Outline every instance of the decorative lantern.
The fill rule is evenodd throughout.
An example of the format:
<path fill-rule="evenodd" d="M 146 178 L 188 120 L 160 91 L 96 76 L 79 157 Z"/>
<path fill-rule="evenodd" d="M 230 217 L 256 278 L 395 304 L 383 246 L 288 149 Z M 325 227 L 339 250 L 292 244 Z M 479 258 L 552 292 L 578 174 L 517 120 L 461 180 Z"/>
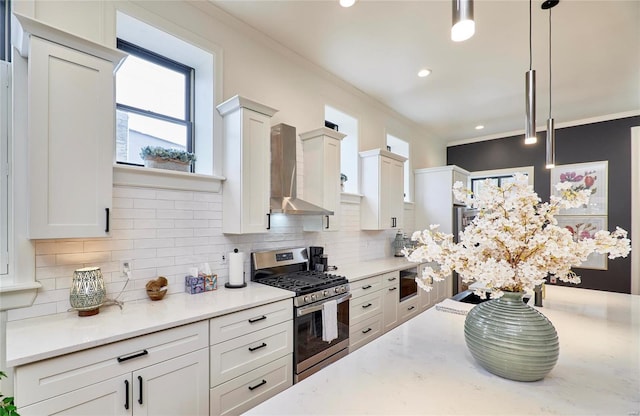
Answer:
<path fill-rule="evenodd" d="M 404 235 L 402 231 L 398 230 L 394 240 L 392 243 L 392 246 L 394 250 L 394 256 L 397 257 L 403 257 L 402 251 L 405 246 L 405 240 Z"/>
<path fill-rule="evenodd" d="M 101 271 L 99 267 L 89 267 L 76 270 L 75 269 L 70 294 L 70 303 L 73 309 L 77 310 L 79 316 L 91 316 L 99 313 L 99 308 L 104 302 L 106 295 L 105 285 Z"/>

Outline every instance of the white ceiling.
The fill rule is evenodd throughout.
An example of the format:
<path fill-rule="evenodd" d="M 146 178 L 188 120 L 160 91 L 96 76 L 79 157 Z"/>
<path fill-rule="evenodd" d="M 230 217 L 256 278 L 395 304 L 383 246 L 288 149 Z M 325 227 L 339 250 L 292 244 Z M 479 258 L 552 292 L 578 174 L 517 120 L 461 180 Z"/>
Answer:
<path fill-rule="evenodd" d="M 529 68 L 529 2 L 525 0 L 474 0 L 476 34 L 461 44 L 450 41 L 451 5 L 450 0 L 390 1 L 360 0 L 350 9 L 340 7 L 337 0 L 308 1 L 264 0 L 221 1 L 215 0 L 214 4 L 290 49 L 349 83 L 422 126 L 434 136 L 452 142 L 505 133 L 522 133 L 524 129 L 525 73 Z M 552 112 L 556 125 L 596 117 L 640 112 L 640 0 L 562 0 L 552 11 Z M 541 9 L 542 0 L 532 2 L 533 64 L 537 78 L 537 130 L 544 130 L 549 111 L 548 11 Z M 423 66 L 434 72 L 427 78 L 418 78 L 416 74 Z M 486 127 L 480 131 L 473 129 L 479 123 Z"/>

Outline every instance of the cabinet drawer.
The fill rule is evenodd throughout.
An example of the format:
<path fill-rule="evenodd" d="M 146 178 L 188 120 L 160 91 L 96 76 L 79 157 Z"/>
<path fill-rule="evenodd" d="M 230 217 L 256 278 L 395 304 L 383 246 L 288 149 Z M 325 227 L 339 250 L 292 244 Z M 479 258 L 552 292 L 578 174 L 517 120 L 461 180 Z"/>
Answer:
<path fill-rule="evenodd" d="M 383 287 L 387 287 L 398 284 L 399 280 L 399 274 L 398 270 L 393 272 L 386 273 L 381 277 L 382 279 L 382 285 Z"/>
<path fill-rule="evenodd" d="M 415 316 L 420 312 L 419 303 L 419 296 L 415 296 L 405 301 L 399 303 L 399 319 L 401 323 Z"/>
<path fill-rule="evenodd" d="M 293 307 L 291 298 L 281 301 L 268 304 L 222 316 L 214 318 L 210 320 L 210 344 L 213 345 L 222 342 L 289 320 L 293 319 Z"/>
<path fill-rule="evenodd" d="M 350 292 L 352 293 L 352 297 L 355 298 L 362 296 L 369 293 L 374 292 L 382 288 L 382 275 L 377 275 L 351 283 L 350 284 Z"/>
<path fill-rule="evenodd" d="M 210 412 L 211 416 L 241 414 L 265 400 L 286 389 L 291 386 L 293 381 L 292 354 L 287 355 L 220 385 L 210 390 Z"/>
<path fill-rule="evenodd" d="M 350 327 L 349 352 L 351 352 L 369 342 L 382 334 L 382 315 L 378 315 Z"/>
<path fill-rule="evenodd" d="M 382 291 L 376 291 L 376 292 L 359 297 L 356 299 L 351 299 L 350 303 L 349 320 L 351 325 L 355 324 L 381 313 L 382 309 Z"/>
<path fill-rule="evenodd" d="M 293 320 L 285 322 L 239 337 L 220 343 L 210 347 L 210 387 L 214 387 L 285 355 L 293 352 Z"/>
<path fill-rule="evenodd" d="M 206 347 L 208 338 L 207 333 L 208 327 L 206 321 L 202 321 L 90 349 L 17 367 L 15 375 L 15 392 L 21 406 L 23 406 L 83 387 L 154 364 Z"/>

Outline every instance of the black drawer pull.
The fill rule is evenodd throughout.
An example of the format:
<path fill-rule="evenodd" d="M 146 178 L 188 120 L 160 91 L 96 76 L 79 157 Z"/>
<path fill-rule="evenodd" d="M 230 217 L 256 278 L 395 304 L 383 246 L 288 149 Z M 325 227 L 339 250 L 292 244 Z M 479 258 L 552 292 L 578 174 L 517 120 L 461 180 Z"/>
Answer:
<path fill-rule="evenodd" d="M 249 347 L 248 350 L 252 352 L 265 347 L 267 346 L 267 344 L 263 342 L 261 345 L 254 347 Z"/>
<path fill-rule="evenodd" d="M 325 229 L 329 229 L 330 227 L 329 221 L 330 221 L 328 214 L 326 217 L 327 221 L 327 223 Z"/>
<path fill-rule="evenodd" d="M 371 331 L 373 329 L 369 327 L 370 328 L 368 328 L 364 330 L 362 330 L 362 333 L 365 334 Z"/>
<path fill-rule="evenodd" d="M 249 319 L 248 320 L 249 323 L 253 323 L 267 319 L 268 318 L 264 315 L 262 316 L 257 318 L 253 318 Z"/>
<path fill-rule="evenodd" d="M 388 278 L 388 280 L 389 282 L 397 280 L 396 279 L 396 277 L 391 277 L 393 278 Z"/>
<path fill-rule="evenodd" d="M 127 380 L 124 381 L 125 385 L 125 403 L 124 405 L 125 409 L 129 410 L 129 381 Z"/>
<path fill-rule="evenodd" d="M 364 290 L 369 289 L 373 286 L 369 285 L 364 286 L 361 288 Z"/>
<path fill-rule="evenodd" d="M 122 357 L 117 357 L 117 361 L 119 362 L 123 362 L 132 359 L 147 355 L 149 354 L 147 350 L 146 349 L 140 352 L 136 353 L 135 353 L 131 355 Z"/>
<path fill-rule="evenodd" d="M 416 306 L 411 306 L 406 310 L 410 311 L 416 308 L 414 307 Z"/>
<path fill-rule="evenodd" d="M 389 288 L 389 291 L 394 291 L 398 289 L 397 287 L 393 287 Z"/>
<path fill-rule="evenodd" d="M 267 381 L 263 379 L 261 382 L 254 386 L 249 386 L 248 389 L 252 391 L 257 388 L 261 386 L 266 384 L 267 382 Z"/>
<path fill-rule="evenodd" d="M 266 229 L 269 230 L 271 229 L 271 214 L 269 213 L 265 214 L 267 215 L 267 225 Z"/>
<path fill-rule="evenodd" d="M 370 303 L 369 303 L 365 305 L 362 305 L 363 310 L 364 309 L 369 307 L 373 305 Z"/>
<path fill-rule="evenodd" d="M 138 376 L 139 386 L 139 397 L 138 402 L 141 406 L 143 403 L 143 380 L 141 376 Z"/>

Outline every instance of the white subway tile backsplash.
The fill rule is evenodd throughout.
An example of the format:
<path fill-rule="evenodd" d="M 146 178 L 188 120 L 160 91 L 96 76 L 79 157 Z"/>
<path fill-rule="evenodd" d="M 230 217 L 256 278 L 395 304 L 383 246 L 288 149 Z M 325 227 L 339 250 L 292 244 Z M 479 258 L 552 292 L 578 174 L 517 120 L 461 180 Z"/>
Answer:
<path fill-rule="evenodd" d="M 219 286 L 228 280 L 228 264 L 221 264 L 221 257 L 236 248 L 247 254 L 246 271 L 250 270 L 249 256 L 250 252 L 279 248 L 316 245 L 325 247 L 330 264 L 345 264 L 391 255 L 391 243 L 396 231 L 360 231 L 360 204 L 349 201 L 341 204 L 340 231 L 324 233 L 303 232 L 303 218 L 294 216 L 272 215 L 272 230 L 263 234 L 241 235 L 222 235 L 222 197 L 221 193 L 155 189 L 115 185 L 113 189 L 113 204 L 110 238 L 100 239 L 36 240 L 36 277 L 42 286 L 32 307 L 9 311 L 8 320 L 16 320 L 57 313 L 66 313 L 70 307 L 68 298 L 74 269 L 87 266 L 100 266 L 106 283 L 109 298 L 115 298 L 125 288 L 120 298 L 126 302 L 147 302 L 145 283 L 161 274 L 169 280 L 169 294 L 183 292 L 184 277 L 190 267 L 198 267 L 206 261 L 214 273 L 218 274 Z M 130 261 L 131 273 L 129 283 L 121 273 L 121 263 L 125 260 Z M 411 231 L 413 210 L 406 209 L 405 228 L 408 235 Z"/>

